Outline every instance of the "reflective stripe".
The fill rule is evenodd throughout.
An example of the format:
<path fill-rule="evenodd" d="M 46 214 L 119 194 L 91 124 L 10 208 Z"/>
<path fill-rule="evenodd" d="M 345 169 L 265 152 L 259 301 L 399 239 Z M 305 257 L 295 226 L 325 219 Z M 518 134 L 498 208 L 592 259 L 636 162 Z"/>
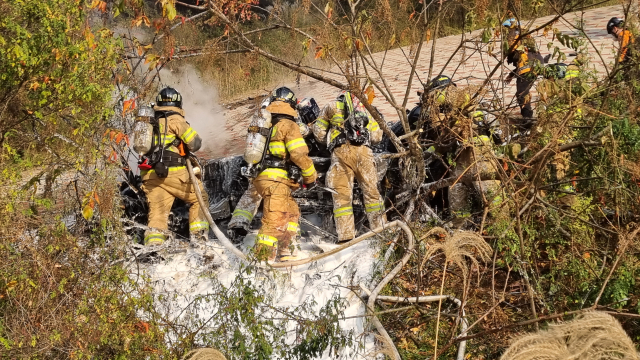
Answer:
<path fill-rule="evenodd" d="M 316 171 L 314 166 L 313 163 L 312 163 L 310 167 L 302 170 L 302 176 L 304 177 L 308 177 L 312 175 Z"/>
<path fill-rule="evenodd" d="M 184 142 L 189 143 L 197 134 L 193 128 L 190 127 L 180 136 Z"/>
<path fill-rule="evenodd" d="M 371 131 L 376 131 L 380 129 L 380 128 L 377 122 L 373 120 L 370 120 L 367 126 L 367 129 Z"/>
<path fill-rule="evenodd" d="M 209 225 L 207 221 L 199 221 L 197 222 L 193 222 L 189 224 L 189 228 L 190 232 L 196 232 L 200 230 L 207 230 L 209 229 Z"/>
<path fill-rule="evenodd" d="M 353 215 L 353 209 L 350 205 L 349 207 L 344 207 L 336 209 L 333 211 L 334 215 L 335 218 L 342 217 L 342 216 Z"/>
<path fill-rule="evenodd" d="M 273 126 L 271 131 L 271 135 L 272 137 L 276 136 L 277 131 L 277 127 L 275 126 Z"/>
<path fill-rule="evenodd" d="M 476 120 L 479 118 L 479 120 L 483 120 L 485 115 L 486 114 L 482 111 L 478 110 L 472 113 L 472 117 L 475 121 Z"/>
<path fill-rule="evenodd" d="M 186 169 L 186 167 L 184 166 L 176 166 L 174 167 L 169 167 L 168 170 L 170 172 L 178 171 L 179 170 Z M 141 170 L 141 176 L 143 176 L 147 174 L 154 173 L 155 171 L 154 169 L 151 169 L 147 170 Z"/>
<path fill-rule="evenodd" d="M 318 127 L 319 127 L 324 130 L 326 130 L 329 126 L 329 122 L 326 121 L 326 120 L 319 118 L 318 118 L 316 123 Z"/>
<path fill-rule="evenodd" d="M 164 234 L 160 233 L 151 233 L 144 237 L 144 243 L 145 245 L 154 244 L 161 244 L 166 240 L 166 236 Z"/>
<path fill-rule="evenodd" d="M 298 232 L 299 226 L 299 224 L 294 222 L 289 222 L 287 225 L 287 231 L 292 232 Z"/>
<path fill-rule="evenodd" d="M 366 204 L 365 206 L 365 210 L 367 213 L 380 211 L 384 209 L 384 204 L 381 202 L 377 202 L 379 203 Z"/>
<path fill-rule="evenodd" d="M 257 242 L 259 244 L 263 244 L 271 247 L 275 247 L 277 245 L 277 241 L 279 241 L 275 237 L 263 234 L 258 234 L 256 243 Z"/>
<path fill-rule="evenodd" d="M 566 73 L 564 78 L 566 79 L 570 79 L 575 78 L 579 76 L 579 71 L 577 70 L 568 70 Z"/>
<path fill-rule="evenodd" d="M 245 210 L 239 209 L 235 209 L 233 213 L 233 216 L 240 216 L 245 218 L 250 221 L 252 221 L 253 217 L 253 214 L 250 212 Z"/>
<path fill-rule="evenodd" d="M 287 171 L 282 169 L 272 168 L 268 168 L 260 173 L 259 176 L 267 176 L 271 178 L 277 179 L 278 178 L 289 179 Z"/>
<path fill-rule="evenodd" d="M 297 138 L 286 143 L 286 147 L 289 152 L 301 147 L 306 146 L 306 144 L 303 138 Z"/>
<path fill-rule="evenodd" d="M 273 141 L 269 143 L 269 150 L 272 155 L 284 156 L 286 153 L 286 151 L 284 142 L 280 141 Z"/>
<path fill-rule="evenodd" d="M 344 118 L 343 114 L 340 114 L 336 113 L 336 115 L 335 113 L 331 119 L 331 123 L 334 124 L 338 124 L 338 125 L 344 122 Z"/>
<path fill-rule="evenodd" d="M 345 106 L 344 102 L 338 101 L 336 103 L 336 108 L 340 110 L 344 110 Z"/>
<path fill-rule="evenodd" d="M 336 137 L 340 135 L 342 133 L 338 130 L 334 129 L 331 130 L 331 135 L 330 140 L 333 141 Z"/>

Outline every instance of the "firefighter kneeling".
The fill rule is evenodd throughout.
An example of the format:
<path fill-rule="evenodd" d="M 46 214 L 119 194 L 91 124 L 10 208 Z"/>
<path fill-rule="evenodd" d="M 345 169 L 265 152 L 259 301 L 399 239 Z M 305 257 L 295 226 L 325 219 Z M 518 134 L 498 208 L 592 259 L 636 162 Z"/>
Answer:
<path fill-rule="evenodd" d="M 208 240 L 209 225 L 197 200 L 194 185 L 190 181 L 186 163 L 189 151 L 196 151 L 200 149 L 202 141 L 200 137 L 190 125 L 185 121 L 181 95 L 174 89 L 169 87 L 162 90 L 157 97 L 157 104 L 154 108 L 156 114 L 147 122 L 148 133 L 144 137 L 150 144 L 134 149 L 143 155 L 139 166 L 143 183 L 142 188 L 146 195 L 149 207 L 148 222 L 149 230 L 145 231 L 144 245 L 160 245 L 167 239 L 168 223 L 168 216 L 175 198 L 179 198 L 191 205 L 189 212 L 189 227 L 192 245 L 201 245 Z M 201 190 L 205 202 L 208 207 L 208 199 L 200 180 L 197 185 Z M 144 140 L 136 130 L 136 142 Z"/>
<path fill-rule="evenodd" d="M 335 101 L 325 106 L 312 128 L 314 135 L 319 142 L 328 144 L 328 149 L 332 152 L 330 169 L 327 174 L 326 185 L 339 193 L 333 194 L 334 216 L 339 242 L 349 241 L 356 236 L 352 204 L 354 175 L 364 193 L 365 210 L 369 221 L 370 228 L 375 229 L 383 226 L 386 219 L 384 212 L 384 203 L 377 188 L 378 180 L 375 162 L 370 144 L 380 142 L 382 138 L 382 132 L 378 124 L 366 111 L 363 105 L 349 92 L 342 92 Z"/>
<path fill-rule="evenodd" d="M 307 188 L 312 188 L 315 184 L 317 174 L 312 161 L 308 154 L 308 148 L 294 119 L 297 115 L 295 108 L 297 101 L 292 91 L 286 88 L 279 88 L 273 94 L 271 103 L 265 108 L 271 115 L 271 122 L 265 122 L 265 127 L 252 126 L 249 130 L 251 138 L 252 133 L 257 135 L 264 131 L 269 140 L 266 149 L 266 153 L 261 161 L 261 171 L 253 182 L 256 190 L 263 200 L 263 209 L 262 226 L 259 231 L 256 241 L 256 251 L 259 258 L 266 256 L 269 260 L 287 261 L 293 259 L 290 245 L 298 233 L 300 212 L 297 204 L 292 196 L 292 189 L 297 189 L 299 185 L 295 178 L 295 173 L 301 173 L 303 182 Z M 244 157 L 247 161 L 247 151 Z"/>

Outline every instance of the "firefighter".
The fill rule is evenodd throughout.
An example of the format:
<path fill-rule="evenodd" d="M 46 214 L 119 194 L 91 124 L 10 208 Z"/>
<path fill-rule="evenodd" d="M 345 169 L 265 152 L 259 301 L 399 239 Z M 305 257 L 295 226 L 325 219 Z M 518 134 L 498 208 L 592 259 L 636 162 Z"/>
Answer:
<path fill-rule="evenodd" d="M 371 116 L 360 102 L 348 90 L 340 93 L 337 99 L 324 107 L 320 115 L 312 127 L 314 135 L 318 142 L 326 143 L 331 153 L 331 165 L 327 174 L 326 185 L 339 194 L 332 194 L 334 206 L 334 216 L 339 242 L 349 241 L 355 237 L 356 233 L 352 204 L 354 176 L 364 192 L 365 211 L 371 228 L 375 229 L 383 226 L 386 219 L 384 211 L 384 203 L 377 188 L 378 180 L 375 161 L 370 145 L 381 142 L 383 134 L 378 124 Z"/>
<path fill-rule="evenodd" d="M 624 20 L 616 17 L 612 17 L 607 24 L 607 33 L 613 35 L 620 43 L 620 47 L 618 61 L 621 64 L 627 64 L 631 61 L 632 53 L 632 49 L 631 49 L 635 42 L 633 35 L 630 30 L 624 30 Z"/>
<path fill-rule="evenodd" d="M 294 180 L 295 169 L 301 173 L 303 184 L 308 189 L 313 188 L 316 184 L 317 173 L 311 159 L 308 155 L 308 148 L 300 132 L 300 127 L 295 121 L 297 100 L 294 93 L 286 87 L 275 89 L 270 103 L 265 109 L 271 113 L 271 137 L 267 147 L 262 170 L 253 182 L 256 192 L 263 200 L 263 211 L 262 224 L 256 239 L 256 251 L 259 257 L 266 255 L 268 260 L 287 261 L 293 259 L 290 245 L 298 233 L 300 212 L 297 204 L 292 196 L 292 190 L 299 188 L 299 184 Z"/>
<path fill-rule="evenodd" d="M 239 242 L 247 235 L 252 221 L 262 201 L 262 198 L 251 181 L 248 188 L 240 198 L 233 212 L 231 220 L 229 221 L 227 234 L 232 241 Z M 317 118 L 319 111 L 318 105 L 313 98 L 309 99 L 304 98 L 296 107 L 297 112 L 296 121 L 300 129 L 301 134 L 305 140 L 309 151 L 309 156 L 318 156 L 324 148 L 315 143 L 310 135 L 310 131 L 307 125 Z M 275 93 L 282 91 L 291 91 L 287 88 L 278 88 L 262 101 L 261 108 L 265 109 L 276 98 Z"/>
<path fill-rule="evenodd" d="M 145 231 L 144 245 L 160 245 L 167 239 L 168 223 L 168 216 L 175 198 L 180 199 L 191 205 L 189 211 L 189 226 L 191 243 L 195 246 L 201 245 L 208 240 L 209 225 L 197 200 L 194 186 L 190 180 L 186 164 L 188 152 L 195 152 L 201 148 L 202 140 L 196 132 L 185 119 L 182 107 L 182 97 L 175 89 L 168 87 L 161 90 L 157 97 L 154 109 L 159 134 L 155 142 L 160 148 L 153 152 L 161 155 L 146 158 L 140 166 L 143 183 L 142 188 L 146 195 L 149 207 L 148 222 L 149 230 Z M 198 182 L 205 204 L 208 209 L 208 198 L 200 180 Z"/>
<path fill-rule="evenodd" d="M 531 99 L 530 90 L 534 83 L 537 77 L 536 70 L 544 61 L 540 53 L 536 50 L 535 43 L 529 36 L 522 38 L 520 36 L 520 24 L 516 19 L 512 18 L 507 20 L 501 25 L 508 30 L 506 49 L 511 49 L 507 54 L 507 62 L 517 67 L 505 79 L 506 84 L 510 83 L 513 78 L 516 77 L 516 96 L 521 112 L 522 117 L 526 119 L 532 118 L 534 114 L 531 104 Z"/>

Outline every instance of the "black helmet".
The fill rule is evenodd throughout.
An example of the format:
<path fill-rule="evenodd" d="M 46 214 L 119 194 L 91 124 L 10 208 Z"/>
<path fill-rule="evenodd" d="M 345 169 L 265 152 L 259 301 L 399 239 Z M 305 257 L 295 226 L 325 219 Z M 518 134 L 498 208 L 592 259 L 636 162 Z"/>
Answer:
<path fill-rule="evenodd" d="M 297 104 L 297 99 L 295 95 L 292 90 L 286 87 L 281 87 L 272 91 L 270 98 L 271 102 L 276 101 L 282 101 L 288 103 L 291 107 L 295 109 Z"/>
<path fill-rule="evenodd" d="M 451 78 L 445 75 L 441 75 L 434 78 L 427 84 L 426 91 L 429 92 L 435 90 L 440 90 L 445 88 L 449 86 L 450 85 L 457 86 L 452 80 Z"/>
<path fill-rule="evenodd" d="M 167 87 L 162 89 L 158 95 L 156 101 L 158 106 L 174 106 L 182 109 L 182 98 L 179 92 L 178 92 L 173 88 Z"/>
<path fill-rule="evenodd" d="M 617 17 L 612 17 L 607 24 L 606 28 L 608 34 L 613 34 L 613 28 L 615 27 L 622 28 L 624 25 L 624 20 Z"/>

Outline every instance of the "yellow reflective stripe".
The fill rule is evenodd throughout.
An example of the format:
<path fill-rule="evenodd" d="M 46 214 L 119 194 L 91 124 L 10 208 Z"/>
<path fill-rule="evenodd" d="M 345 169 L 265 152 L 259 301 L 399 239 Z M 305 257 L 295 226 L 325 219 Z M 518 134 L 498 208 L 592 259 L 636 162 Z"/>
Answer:
<path fill-rule="evenodd" d="M 352 114 L 354 109 L 351 93 L 349 92 L 348 91 L 345 95 L 345 99 L 348 111 L 349 110 Z"/>
<path fill-rule="evenodd" d="M 336 108 L 340 110 L 344 110 L 345 106 L 346 105 L 342 102 L 338 101 L 337 103 L 336 101 Z"/>
<path fill-rule="evenodd" d="M 302 170 L 302 176 L 304 177 L 308 177 L 312 175 L 316 171 L 314 166 L 313 163 L 312 163 L 310 167 Z"/>
<path fill-rule="evenodd" d="M 334 215 L 335 218 L 342 217 L 342 216 L 353 215 L 353 208 L 349 206 L 350 207 L 344 207 L 336 209 L 333 211 Z"/>
<path fill-rule="evenodd" d="M 292 232 L 297 232 L 299 228 L 299 224 L 294 222 L 289 222 L 287 225 L 287 231 Z"/>
<path fill-rule="evenodd" d="M 233 216 L 240 216 L 245 218 L 250 221 L 252 221 L 253 217 L 253 214 L 250 212 L 245 210 L 239 209 L 235 209 L 233 213 Z"/>
<path fill-rule="evenodd" d="M 306 146 L 306 144 L 303 138 L 297 138 L 286 143 L 286 147 L 289 152 L 293 151 L 295 149 L 299 148 L 303 146 Z"/>
<path fill-rule="evenodd" d="M 339 136 L 341 132 L 335 129 L 332 129 L 331 134 L 330 140 L 332 141 L 338 136 Z"/>
<path fill-rule="evenodd" d="M 167 135 L 166 137 L 163 135 L 162 134 L 163 143 L 165 146 L 170 144 L 171 143 L 175 140 L 175 136 L 173 135 Z"/>
<path fill-rule="evenodd" d="M 162 243 L 166 240 L 166 236 L 164 234 L 160 233 L 151 233 L 144 237 L 144 244 L 147 245 L 151 243 Z"/>
<path fill-rule="evenodd" d="M 472 114 L 472 118 L 474 119 L 479 118 L 484 118 L 484 112 L 479 110 L 478 111 L 474 111 Z"/>
<path fill-rule="evenodd" d="M 280 178 L 289 179 L 287 171 L 282 169 L 273 168 L 269 168 L 261 172 L 259 176 L 265 176 L 270 177 L 275 179 Z"/>
<path fill-rule="evenodd" d="M 184 142 L 189 143 L 197 134 L 193 128 L 191 127 L 190 127 L 180 136 Z"/>
<path fill-rule="evenodd" d="M 332 118 L 331 119 L 331 123 L 338 124 L 342 124 L 340 123 L 344 122 L 344 116 L 341 114 L 336 114 L 338 113 L 334 114 Z"/>
<path fill-rule="evenodd" d="M 371 131 L 376 131 L 380 129 L 380 128 L 377 122 L 376 121 L 372 121 L 370 120 L 367 126 L 367 129 Z"/>
<path fill-rule="evenodd" d="M 170 172 L 178 171 L 179 170 L 186 169 L 186 167 L 184 166 L 176 166 L 174 167 L 169 167 L 168 170 Z M 141 175 L 149 174 L 150 173 L 155 172 L 155 170 L 154 169 L 150 169 L 148 170 L 143 170 L 141 171 Z"/>
<path fill-rule="evenodd" d="M 579 71 L 577 70 L 568 70 L 565 75 L 565 79 L 571 79 L 579 76 Z"/>
<path fill-rule="evenodd" d="M 197 222 L 193 222 L 189 224 L 189 228 L 190 232 L 195 232 L 201 230 L 207 230 L 209 229 L 209 225 L 207 221 L 199 221 Z"/>
<path fill-rule="evenodd" d="M 365 205 L 365 210 L 367 213 L 380 211 L 383 210 L 384 206 L 385 205 L 381 202 L 377 202 L 379 203 L 374 203 Z"/>
<path fill-rule="evenodd" d="M 277 131 L 277 127 L 275 126 L 274 125 L 271 131 L 271 137 L 277 136 L 276 135 Z"/>
<path fill-rule="evenodd" d="M 275 247 L 277 245 L 277 241 L 279 241 L 275 237 L 263 234 L 258 234 L 257 239 L 257 243 L 259 244 L 263 244 L 271 247 Z"/>
<path fill-rule="evenodd" d="M 273 141 L 269 143 L 269 151 L 274 155 L 285 155 L 286 153 L 285 146 L 284 142 L 280 141 Z"/>
<path fill-rule="evenodd" d="M 321 129 L 326 130 L 329 126 L 329 122 L 326 121 L 326 120 L 318 118 L 317 120 L 317 124 Z"/>

